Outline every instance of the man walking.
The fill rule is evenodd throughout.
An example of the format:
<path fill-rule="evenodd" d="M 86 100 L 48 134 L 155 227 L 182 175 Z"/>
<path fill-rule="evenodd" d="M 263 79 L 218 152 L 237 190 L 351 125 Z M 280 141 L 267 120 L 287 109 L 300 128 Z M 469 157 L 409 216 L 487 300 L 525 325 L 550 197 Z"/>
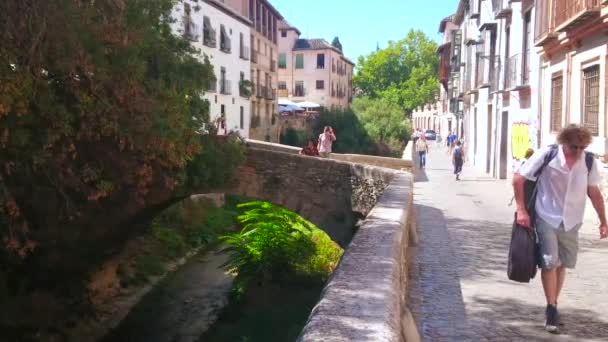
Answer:
<path fill-rule="evenodd" d="M 577 260 L 578 246 L 578 231 L 582 224 L 585 206 L 585 195 L 589 196 L 600 221 L 599 233 L 601 239 L 608 237 L 608 231 L 603 198 L 599 186 L 601 179 L 598 163 L 586 156 L 585 149 L 593 140 L 589 131 L 576 125 L 571 125 L 561 130 L 557 138 L 558 145 L 542 149 L 532 155 L 514 176 L 513 183 L 517 208 L 517 223 L 526 227 L 535 227 L 539 239 L 541 259 L 541 277 L 547 304 L 545 328 L 549 332 L 558 333 L 559 317 L 557 307 L 559 295 L 564 284 L 566 268 L 574 268 Z M 526 208 L 524 192 L 525 179 L 537 181 L 537 194 L 535 206 L 535 215 L 533 223 Z M 537 176 L 537 171 L 541 168 L 546 158 L 552 158 Z"/>
<path fill-rule="evenodd" d="M 424 135 L 421 135 L 419 139 L 417 140 L 416 145 L 416 151 L 418 152 L 419 158 L 419 166 L 421 169 L 425 168 L 426 162 L 426 156 L 429 150 L 428 145 L 426 139 Z"/>

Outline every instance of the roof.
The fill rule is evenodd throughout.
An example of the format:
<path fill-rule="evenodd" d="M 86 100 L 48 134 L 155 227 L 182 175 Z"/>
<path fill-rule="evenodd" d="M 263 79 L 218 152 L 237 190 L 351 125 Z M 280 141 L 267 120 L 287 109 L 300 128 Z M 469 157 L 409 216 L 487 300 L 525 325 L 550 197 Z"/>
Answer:
<path fill-rule="evenodd" d="M 468 0 L 460 0 L 457 9 L 456 13 L 454 14 L 453 21 L 458 26 L 462 23 L 464 19 L 465 9 L 468 8 L 469 4 Z"/>
<path fill-rule="evenodd" d="M 445 48 L 449 48 L 451 44 L 450 42 L 447 42 L 442 44 L 437 48 L 437 52 L 438 54 L 442 53 Z"/>
<path fill-rule="evenodd" d="M 446 26 L 448 22 L 453 22 L 454 14 L 448 16 L 441 20 L 438 33 L 444 33 Z"/>
<path fill-rule="evenodd" d="M 344 56 L 341 50 L 333 46 L 324 39 L 297 39 L 294 44 L 293 50 L 319 50 L 330 49 L 336 52 L 341 55 L 341 59 L 350 64 L 354 66 L 355 64 L 351 60 Z"/>
<path fill-rule="evenodd" d="M 298 35 L 301 35 L 301 33 L 296 27 L 291 25 L 290 23 L 285 20 L 281 20 L 280 22 L 279 20 L 278 29 L 281 30 L 291 30 L 295 31 Z"/>
<path fill-rule="evenodd" d="M 273 7 L 273 6 L 269 1 L 265 0 L 260 0 L 260 2 L 267 6 L 271 12 L 272 12 L 278 17 L 276 18 L 280 20 L 284 19 L 284 18 L 277 9 Z"/>
<path fill-rule="evenodd" d="M 350 65 L 355 66 L 355 62 L 354 64 L 351 60 L 346 57 L 342 55 L 341 58 L 343 60 L 349 64 L 352 64 Z"/>
<path fill-rule="evenodd" d="M 294 50 L 300 50 L 309 49 L 313 50 L 324 49 L 336 49 L 324 39 L 297 39 L 294 44 Z"/>

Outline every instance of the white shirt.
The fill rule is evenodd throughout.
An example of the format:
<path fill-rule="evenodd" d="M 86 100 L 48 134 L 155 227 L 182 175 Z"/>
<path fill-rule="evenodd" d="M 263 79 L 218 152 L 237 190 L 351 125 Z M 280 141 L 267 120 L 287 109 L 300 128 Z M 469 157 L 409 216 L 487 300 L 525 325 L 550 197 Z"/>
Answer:
<path fill-rule="evenodd" d="M 570 230 L 580 224 L 583 220 L 588 186 L 600 185 L 601 179 L 598 161 L 594 161 L 589 173 L 585 161 L 584 152 L 571 169 L 568 169 L 563 150 L 562 145 L 559 145 L 556 157 L 552 159 L 539 176 L 538 191 L 535 206 L 537 215 L 543 220 L 556 228 L 563 222 L 566 231 Z M 530 180 L 535 180 L 534 173 L 542 166 L 545 156 L 551 148 L 547 147 L 535 152 L 526 163 L 521 166 L 519 174 Z"/>

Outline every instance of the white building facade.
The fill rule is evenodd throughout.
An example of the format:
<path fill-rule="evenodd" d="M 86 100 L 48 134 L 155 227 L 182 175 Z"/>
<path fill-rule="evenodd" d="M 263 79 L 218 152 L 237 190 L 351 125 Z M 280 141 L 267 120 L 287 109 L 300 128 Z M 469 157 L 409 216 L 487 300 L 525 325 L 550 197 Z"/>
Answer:
<path fill-rule="evenodd" d="M 439 133 L 443 136 L 453 130 L 464 143 L 468 164 L 496 178 L 506 178 L 516 170 L 527 149 L 540 147 L 541 118 L 540 61 L 534 46 L 535 8 L 532 0 L 513 1 L 507 0 L 460 0 L 454 14 L 442 20 L 439 31 L 444 34 L 444 43 L 439 47 L 440 61 L 439 78 L 442 84 L 439 99 L 442 108 L 439 115 Z"/>
<path fill-rule="evenodd" d="M 173 11 L 173 16 L 176 20 L 173 24 L 174 31 L 190 40 L 192 45 L 208 57 L 210 62 L 213 66 L 217 82 L 212 82 L 203 96 L 210 102 L 210 122 L 218 128 L 218 134 L 226 134 L 230 132 L 237 132 L 243 137 L 248 138 L 251 124 L 251 112 L 250 89 L 244 81 L 249 81 L 251 68 L 249 47 L 245 43 L 249 41 L 251 23 L 249 19 L 240 15 L 222 3 L 212 0 L 186 0 L 178 2 Z"/>

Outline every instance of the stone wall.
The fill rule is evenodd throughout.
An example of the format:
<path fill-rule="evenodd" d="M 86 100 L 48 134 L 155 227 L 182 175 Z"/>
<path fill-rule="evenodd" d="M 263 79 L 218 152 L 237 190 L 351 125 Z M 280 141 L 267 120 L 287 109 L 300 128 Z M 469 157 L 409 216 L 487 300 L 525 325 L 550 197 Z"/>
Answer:
<path fill-rule="evenodd" d="M 239 185 L 228 192 L 267 200 L 293 210 L 325 230 L 332 239 L 344 247 L 352 238 L 357 220 L 366 216 L 373 207 L 395 174 L 393 170 L 320 158 L 316 158 L 283 152 L 273 144 L 258 145 L 266 148 L 259 148 L 252 144 L 248 149 L 247 163 L 238 170 Z"/>
<path fill-rule="evenodd" d="M 420 341 L 419 336 L 407 307 L 407 247 L 417 241 L 415 229 L 413 207 L 413 175 L 409 172 L 349 162 L 297 155 L 299 148 L 250 140 L 247 164 L 240 170 L 241 184 L 236 191 L 283 205 L 298 212 L 324 229 L 336 241 L 347 248 L 338 266 L 322 293 L 320 300 L 313 310 L 298 340 L 302 341 Z M 354 156 L 352 160 L 362 161 L 411 171 L 414 162 L 411 142 L 405 149 L 401 163 L 367 156 Z M 365 216 L 354 236 L 352 228 L 357 215 Z"/>
<path fill-rule="evenodd" d="M 366 218 L 345 253 L 338 267 L 323 291 L 320 301 L 313 310 L 305 327 L 298 341 L 417 341 L 419 338 L 406 306 L 407 294 L 407 247 L 411 240 L 416 239 L 410 233 L 412 226 L 413 176 L 405 172 L 398 172 L 375 206 Z"/>

